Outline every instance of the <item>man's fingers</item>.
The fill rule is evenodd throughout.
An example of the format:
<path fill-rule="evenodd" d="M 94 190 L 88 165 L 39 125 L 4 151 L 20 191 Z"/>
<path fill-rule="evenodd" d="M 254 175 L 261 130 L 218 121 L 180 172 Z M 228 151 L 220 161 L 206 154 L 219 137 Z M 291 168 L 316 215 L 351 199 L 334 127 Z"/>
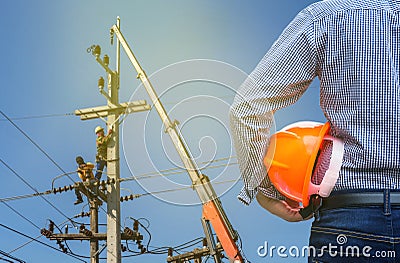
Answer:
<path fill-rule="evenodd" d="M 298 211 L 298 208 L 293 208 L 283 200 L 277 200 L 270 198 L 269 198 L 264 195 L 260 193 L 258 193 L 256 197 L 260 205 L 265 209 L 271 213 L 287 221 L 292 222 L 296 222 L 304 220 Z"/>

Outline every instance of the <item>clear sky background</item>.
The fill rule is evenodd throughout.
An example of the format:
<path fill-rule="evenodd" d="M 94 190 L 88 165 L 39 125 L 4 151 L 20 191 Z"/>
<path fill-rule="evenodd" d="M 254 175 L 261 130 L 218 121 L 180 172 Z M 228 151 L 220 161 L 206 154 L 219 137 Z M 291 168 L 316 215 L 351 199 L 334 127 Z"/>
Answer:
<path fill-rule="evenodd" d="M 97 89 L 98 76 L 107 77 L 87 49 L 94 44 L 102 45 L 102 54 L 109 54 L 112 68 L 115 64 L 115 46 L 110 45 L 109 29 L 120 15 L 122 31 L 146 73 L 154 79 L 154 86 L 172 119 L 179 120 L 187 143 L 199 164 L 215 183 L 236 180 L 240 177 L 235 158 L 210 164 L 209 161 L 234 156 L 227 121 L 228 110 L 239 82 L 251 72 L 285 27 L 299 11 L 313 2 L 289 0 L 225 1 L 77 1 L 16 1 L 2 1 L 0 60 L 1 81 L 0 110 L 7 115 L 68 173 L 76 170 L 75 157 L 81 154 L 86 161 L 94 162 L 95 150 L 95 126 L 105 124 L 100 120 L 82 121 L 71 113 L 76 109 L 103 105 L 107 102 Z M 240 180 L 235 183 L 216 184 L 215 188 L 221 196 L 223 206 L 233 226 L 241 236 L 244 254 L 252 262 L 306 262 L 305 258 L 258 257 L 257 248 L 267 242 L 269 246 L 307 246 L 311 221 L 298 223 L 288 223 L 267 213 L 255 201 L 248 207 L 241 204 L 236 197 L 243 184 Z M 151 233 L 151 248 L 169 246 L 174 247 L 204 235 L 200 221 L 201 211 L 195 191 L 183 190 L 154 196 L 149 195 L 121 204 L 121 225 L 133 227 L 129 217 L 146 219 L 141 221 Z M 130 114 L 121 127 L 121 177 L 126 178 L 178 167 L 180 163 L 167 136 L 162 133 L 163 128 L 155 111 Z M 74 206 L 75 195 L 71 192 L 44 196 L 59 212 L 39 197 L 11 201 L 0 205 L 0 223 L 31 237 L 39 237 L 41 228 L 47 227 L 49 218 L 62 227 L 67 218 L 89 209 L 85 205 Z M 1 159 L 21 177 L 39 192 L 51 189 L 53 179 L 63 173 L 19 131 L 0 115 Z M 298 103 L 275 114 L 277 129 L 293 122 L 301 120 L 325 121 L 320 109 L 318 82 L 314 81 Z M 166 178 L 158 177 L 122 183 L 121 195 L 135 194 L 184 187 L 190 183 L 186 173 L 178 173 Z M 82 262 L 77 259 L 33 241 L 10 254 L 28 262 Z M 120 101 L 143 99 L 149 100 L 126 57 L 122 52 Z M 1 198 L 30 194 L 35 192 L 0 162 L 0 174 L 2 181 Z M 0 226 L 0 251 L 10 252 L 25 244 L 30 239 Z M 145 255 L 122 259 L 126 262 L 166 262 L 166 255 Z M 89 256 L 89 242 L 68 241 L 69 248 L 77 255 Z M 196 61 L 185 64 L 181 61 L 205 59 L 210 71 L 205 70 Z M 56 187 L 72 184 L 66 177 L 54 181 Z M 56 242 L 40 236 L 39 241 L 57 248 Z M 190 78 L 211 78 L 211 82 L 203 81 L 177 82 Z M 105 212 L 100 209 L 100 223 L 106 223 Z M 150 239 L 144 229 L 140 229 L 146 243 Z M 221 80 L 233 82 L 230 87 L 216 82 Z M 76 218 L 78 222 L 89 223 L 89 218 Z M 70 224 L 70 233 L 78 232 Z M 78 180 L 77 174 L 70 174 L 74 180 Z M 131 243 L 130 248 L 136 250 L 136 246 Z M 124 257 L 133 253 L 125 252 Z"/>

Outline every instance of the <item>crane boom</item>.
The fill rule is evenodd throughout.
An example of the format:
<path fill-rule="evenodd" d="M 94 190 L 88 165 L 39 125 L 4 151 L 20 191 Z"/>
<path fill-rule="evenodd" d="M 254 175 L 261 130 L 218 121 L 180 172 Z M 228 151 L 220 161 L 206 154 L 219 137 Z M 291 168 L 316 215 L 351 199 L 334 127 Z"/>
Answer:
<path fill-rule="evenodd" d="M 219 199 L 214 190 L 207 176 L 201 173 L 194 160 L 177 125 L 177 121 L 172 122 L 169 117 L 159 98 L 146 74 L 140 65 L 124 37 L 117 25 L 112 25 L 111 32 L 115 34 L 137 73 L 137 76 L 141 81 L 147 92 L 171 139 L 190 177 L 194 189 L 197 193 L 203 205 L 203 219 L 211 223 L 223 248 L 230 260 L 237 262 L 244 262 L 236 243 L 237 235 L 228 219 Z"/>

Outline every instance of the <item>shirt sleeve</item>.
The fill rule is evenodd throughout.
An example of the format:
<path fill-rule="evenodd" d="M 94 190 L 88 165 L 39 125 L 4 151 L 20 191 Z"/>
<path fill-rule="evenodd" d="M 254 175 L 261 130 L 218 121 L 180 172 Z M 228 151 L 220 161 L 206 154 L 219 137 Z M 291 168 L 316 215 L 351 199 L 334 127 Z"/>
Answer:
<path fill-rule="evenodd" d="M 78 166 L 77 172 L 80 179 L 83 180 L 84 176 L 84 171 L 80 168 Z"/>
<path fill-rule="evenodd" d="M 303 9 L 287 27 L 278 39 L 238 90 L 230 110 L 230 124 L 241 175 L 244 182 L 244 186 L 238 197 L 244 203 L 248 205 L 252 201 L 259 190 L 266 196 L 277 199 L 283 198 L 273 186 L 269 180 L 266 170 L 263 164 L 263 159 L 268 146 L 270 131 L 274 124 L 273 113 L 277 110 L 290 105 L 297 101 L 305 91 L 317 74 L 317 67 L 313 28 L 313 19 L 308 11 Z"/>
<path fill-rule="evenodd" d="M 104 137 L 104 141 L 102 141 L 106 144 L 108 144 L 111 138 L 111 134 L 108 134 L 108 135 Z"/>
<path fill-rule="evenodd" d="M 111 134 L 106 136 L 100 137 L 99 136 L 96 140 L 96 142 L 98 146 L 101 145 L 107 145 L 111 138 Z"/>

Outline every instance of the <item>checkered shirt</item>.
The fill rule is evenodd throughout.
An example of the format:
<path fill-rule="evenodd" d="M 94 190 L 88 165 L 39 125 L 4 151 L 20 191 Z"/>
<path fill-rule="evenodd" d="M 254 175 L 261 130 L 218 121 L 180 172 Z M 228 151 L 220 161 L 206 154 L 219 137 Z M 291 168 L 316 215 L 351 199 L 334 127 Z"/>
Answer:
<path fill-rule="evenodd" d="M 400 1 L 392 0 L 382 1 L 327 0 L 315 3 L 301 11 L 287 27 L 239 89 L 230 110 L 230 124 L 244 186 L 238 197 L 246 204 L 250 203 L 258 191 L 272 198 L 282 198 L 270 182 L 262 161 L 269 143 L 270 131 L 273 125 L 273 112 L 296 102 L 317 76 L 320 81 L 320 106 L 326 118 L 331 124 L 331 134 L 344 140 L 345 151 L 339 178 L 333 190 L 360 189 L 400 189 L 400 73 L 399 69 L 400 51 Z M 327 142 L 321 151 L 313 178 L 313 182 L 320 182 L 330 158 L 331 145 Z"/>

